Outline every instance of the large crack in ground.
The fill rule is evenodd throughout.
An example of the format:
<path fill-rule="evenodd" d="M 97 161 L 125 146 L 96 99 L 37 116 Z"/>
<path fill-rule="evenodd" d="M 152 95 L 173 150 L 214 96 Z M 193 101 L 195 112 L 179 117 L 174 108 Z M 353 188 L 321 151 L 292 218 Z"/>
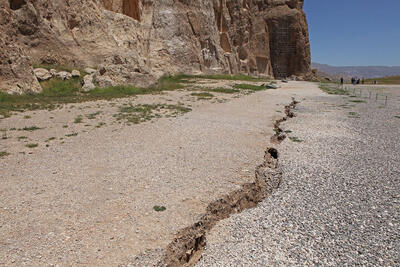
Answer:
<path fill-rule="evenodd" d="M 163 260 L 157 265 L 170 267 L 181 266 L 193 266 L 201 258 L 202 252 L 206 245 L 206 235 L 219 221 L 227 218 L 232 214 L 241 212 L 246 209 L 254 207 L 279 187 L 282 177 L 282 173 L 279 166 L 279 154 L 278 150 L 269 146 L 266 150 L 263 163 L 256 168 L 255 173 L 255 182 L 244 184 L 242 188 L 227 195 L 209 204 L 205 213 L 198 222 L 178 232 L 175 239 L 168 245 Z M 293 98 L 291 104 L 285 107 L 285 116 L 275 122 L 274 127 L 276 134 L 270 138 L 272 143 L 279 143 L 286 138 L 282 130 L 279 126 L 280 123 L 294 117 L 292 110 L 299 103 Z"/>

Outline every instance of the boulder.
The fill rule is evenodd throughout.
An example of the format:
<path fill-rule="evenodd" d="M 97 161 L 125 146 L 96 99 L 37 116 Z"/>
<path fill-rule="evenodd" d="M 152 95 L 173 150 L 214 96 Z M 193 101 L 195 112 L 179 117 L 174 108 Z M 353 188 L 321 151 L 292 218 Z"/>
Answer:
<path fill-rule="evenodd" d="M 49 71 L 52 76 L 55 77 L 57 72 L 58 71 L 54 69 L 50 69 L 50 71 Z"/>
<path fill-rule="evenodd" d="M 48 80 L 53 77 L 52 76 L 51 73 L 47 70 L 43 68 L 36 68 L 35 70 L 34 68 L 34 73 L 36 77 L 39 81 L 44 81 Z"/>
<path fill-rule="evenodd" d="M 76 70 L 74 70 L 71 72 L 73 78 L 74 77 L 80 77 L 81 75 L 80 71 Z"/>
<path fill-rule="evenodd" d="M 92 74 L 96 72 L 96 70 L 91 68 L 85 68 L 84 71 L 89 74 Z"/>
<path fill-rule="evenodd" d="M 94 75 L 94 82 L 99 85 L 99 87 L 103 88 L 104 87 L 108 87 L 113 86 L 115 85 L 113 80 L 108 76 L 104 75 Z"/>
<path fill-rule="evenodd" d="M 83 78 L 83 82 L 82 87 L 83 91 L 87 92 L 88 91 L 95 89 L 96 86 L 94 85 L 93 80 L 93 75 L 85 75 Z"/>
<path fill-rule="evenodd" d="M 56 73 L 55 77 L 63 80 L 68 80 L 72 78 L 72 74 L 68 72 L 64 71 L 59 71 L 61 72 Z"/>

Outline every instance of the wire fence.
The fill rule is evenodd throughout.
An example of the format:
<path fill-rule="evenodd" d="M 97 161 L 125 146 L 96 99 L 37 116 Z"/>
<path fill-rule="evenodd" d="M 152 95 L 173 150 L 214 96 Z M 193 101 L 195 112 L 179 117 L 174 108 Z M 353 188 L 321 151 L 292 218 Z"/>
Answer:
<path fill-rule="evenodd" d="M 381 87 L 377 88 L 371 87 L 363 87 L 351 86 L 341 85 L 341 88 L 348 92 L 352 96 L 370 100 L 375 102 L 384 104 L 386 106 L 390 103 L 395 103 L 400 101 L 400 95 L 398 96 L 389 93 L 385 93 L 384 91 L 385 89 Z"/>

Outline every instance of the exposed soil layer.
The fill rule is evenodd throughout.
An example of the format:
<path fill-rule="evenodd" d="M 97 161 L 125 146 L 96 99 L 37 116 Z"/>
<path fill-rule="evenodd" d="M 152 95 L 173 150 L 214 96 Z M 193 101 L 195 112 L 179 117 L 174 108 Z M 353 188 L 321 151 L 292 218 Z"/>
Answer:
<path fill-rule="evenodd" d="M 218 221 L 228 218 L 231 214 L 238 213 L 246 209 L 253 208 L 271 193 L 274 189 L 278 188 L 281 181 L 282 174 L 279 167 L 279 152 L 274 148 L 270 147 L 265 151 L 264 162 L 256 168 L 255 175 L 255 182 L 244 184 L 241 189 L 237 190 L 210 204 L 207 208 L 207 212 L 202 216 L 200 220 L 193 225 L 179 231 L 176 238 L 168 245 L 165 257 L 162 266 L 193 266 L 200 258 L 203 250 L 206 244 L 206 238 L 207 232 L 213 228 Z M 291 110 L 298 103 L 293 99 L 292 103 L 284 108 L 286 116 L 280 120 L 282 121 L 286 120 L 295 116 Z"/>

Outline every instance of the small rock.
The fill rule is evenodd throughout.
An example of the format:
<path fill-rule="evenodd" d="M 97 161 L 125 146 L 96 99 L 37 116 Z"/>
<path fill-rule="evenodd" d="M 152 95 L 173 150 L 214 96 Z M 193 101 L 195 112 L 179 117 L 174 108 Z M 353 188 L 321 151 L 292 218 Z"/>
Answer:
<path fill-rule="evenodd" d="M 89 74 L 92 74 L 96 72 L 96 70 L 91 68 L 85 68 L 84 71 Z"/>
<path fill-rule="evenodd" d="M 54 78 L 56 76 L 57 70 L 53 69 L 50 69 L 50 73 Z"/>
<path fill-rule="evenodd" d="M 56 74 L 55 76 L 60 79 L 64 80 L 68 80 L 72 78 L 72 74 L 68 72 L 65 71 L 61 71 L 57 73 Z"/>
<path fill-rule="evenodd" d="M 80 77 L 81 75 L 80 71 L 76 70 L 74 70 L 71 72 L 73 78 L 74 77 Z"/>
<path fill-rule="evenodd" d="M 82 88 L 85 92 L 89 91 L 95 88 L 95 85 L 93 83 L 93 75 L 85 75 L 83 79 L 83 83 Z"/>
<path fill-rule="evenodd" d="M 101 88 L 106 87 L 114 86 L 114 82 L 113 81 L 110 77 L 106 76 L 103 76 L 95 75 L 94 80 Z"/>
<path fill-rule="evenodd" d="M 47 70 L 43 68 L 36 68 L 38 69 L 34 69 L 34 73 L 36 77 L 39 81 L 45 81 L 51 78 L 52 78 L 52 77 L 51 73 Z"/>

